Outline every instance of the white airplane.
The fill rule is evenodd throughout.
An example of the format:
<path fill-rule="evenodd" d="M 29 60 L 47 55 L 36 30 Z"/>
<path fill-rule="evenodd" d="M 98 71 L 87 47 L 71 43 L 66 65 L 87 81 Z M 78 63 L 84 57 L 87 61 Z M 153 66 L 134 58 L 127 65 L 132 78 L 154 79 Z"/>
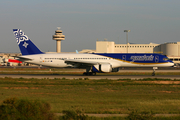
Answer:
<path fill-rule="evenodd" d="M 51 67 L 59 67 L 57 68 L 64 67 L 70 67 L 83 68 L 87 70 L 82 74 L 85 75 L 96 75 L 96 72 L 104 73 L 109 72 L 118 72 L 120 67 L 153 67 L 154 71 L 152 75 L 155 75 L 155 70 L 158 67 L 169 67 L 174 65 L 174 63 L 165 56 L 160 54 L 148 53 L 135 54 L 129 53 L 98 53 L 86 54 L 76 53 L 72 54 L 62 53 L 45 53 L 39 50 L 27 36 L 19 29 L 13 29 L 17 42 L 18 45 L 22 54 L 23 55 L 18 57 L 18 60 L 25 62 L 34 64 L 39 65 Z"/>

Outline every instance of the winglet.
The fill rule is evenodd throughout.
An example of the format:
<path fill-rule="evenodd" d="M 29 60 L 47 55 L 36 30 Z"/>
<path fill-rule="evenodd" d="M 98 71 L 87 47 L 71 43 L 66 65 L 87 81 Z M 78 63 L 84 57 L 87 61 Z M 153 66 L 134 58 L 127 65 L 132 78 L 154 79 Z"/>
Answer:
<path fill-rule="evenodd" d="M 42 54 L 44 53 L 40 51 L 28 37 L 29 36 L 26 36 L 24 32 L 21 31 L 23 30 L 17 29 L 13 29 L 13 32 L 17 41 L 17 43 L 22 54 L 23 55 L 27 55 L 38 54 Z"/>
<path fill-rule="evenodd" d="M 76 51 L 77 55 L 79 53 L 77 49 Z"/>

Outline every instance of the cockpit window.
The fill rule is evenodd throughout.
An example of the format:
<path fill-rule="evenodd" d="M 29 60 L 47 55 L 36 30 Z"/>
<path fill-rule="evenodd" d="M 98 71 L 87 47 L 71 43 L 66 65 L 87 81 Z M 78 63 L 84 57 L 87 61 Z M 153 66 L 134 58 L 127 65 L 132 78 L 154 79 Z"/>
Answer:
<path fill-rule="evenodd" d="M 165 61 L 169 60 L 169 58 L 163 58 L 164 62 Z"/>

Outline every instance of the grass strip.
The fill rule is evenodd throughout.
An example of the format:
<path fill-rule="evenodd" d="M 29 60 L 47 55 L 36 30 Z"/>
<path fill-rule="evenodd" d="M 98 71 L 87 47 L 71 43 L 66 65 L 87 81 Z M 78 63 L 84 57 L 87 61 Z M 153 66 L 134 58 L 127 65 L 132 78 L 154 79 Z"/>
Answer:
<path fill-rule="evenodd" d="M 142 111 L 152 111 L 157 114 L 180 114 L 180 95 L 179 97 L 180 91 L 180 81 L 178 80 L 173 81 L 166 79 L 156 79 L 128 80 L 110 80 L 106 79 L 96 80 L 89 80 L 79 79 L 71 80 L 54 78 L 56 79 L 37 79 L 33 78 L 29 79 L 21 78 L 11 78 L 5 77 L 7 78 L 0 78 L 0 102 L 7 98 L 15 97 L 20 98 L 25 98 L 33 100 L 38 99 L 45 101 L 51 104 L 53 112 L 57 113 L 61 113 L 63 110 L 67 110 L 72 108 L 76 108 L 83 109 L 86 113 L 113 114 L 128 114 L 130 109 L 136 109 L 141 112 Z"/>

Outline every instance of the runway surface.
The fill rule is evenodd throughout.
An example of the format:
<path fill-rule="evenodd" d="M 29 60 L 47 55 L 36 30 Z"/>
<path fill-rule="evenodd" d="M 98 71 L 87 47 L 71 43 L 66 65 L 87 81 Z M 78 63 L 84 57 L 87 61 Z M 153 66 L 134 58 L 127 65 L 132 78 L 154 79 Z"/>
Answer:
<path fill-rule="evenodd" d="M 58 78 L 63 79 L 61 78 L 72 79 L 98 79 L 110 79 L 114 80 L 121 79 L 132 79 L 132 80 L 150 78 L 168 79 L 174 80 L 175 79 L 179 79 L 180 81 L 180 75 L 161 75 L 163 74 L 154 76 L 148 75 L 112 75 L 98 74 L 95 76 L 85 76 L 78 74 L 76 75 L 75 73 L 78 72 L 85 72 L 85 70 L 83 69 L 66 69 L 68 68 L 62 69 L 57 69 L 60 71 L 53 70 L 51 71 L 51 69 L 47 69 L 47 71 L 42 71 L 40 70 L 42 69 L 37 70 L 29 71 L 14 69 L 13 72 L 15 73 L 11 74 L 12 71 L 11 70 L 13 68 L 9 68 L 10 70 L 7 70 L 1 69 L 0 72 L 3 72 L 7 74 L 0 73 L 0 78 L 8 77 L 17 78 L 34 78 L 41 79 L 46 78 L 51 79 Z M 123 68 L 125 69 L 120 69 L 119 72 L 124 73 L 139 73 L 137 72 L 146 73 L 151 73 L 153 72 L 152 68 Z M 174 68 L 170 67 L 172 68 L 158 68 L 160 69 L 156 70 L 156 73 L 176 73 L 176 72 L 180 73 L 180 68 Z M 41 72 L 43 73 L 45 72 L 49 73 L 50 72 L 66 73 L 68 74 L 41 74 Z M 36 72 L 39 74 L 33 75 L 35 74 L 31 74 L 31 72 Z M 24 74 L 26 71 L 27 73 L 28 74 Z M 74 74 L 70 74 L 73 72 Z M 24 73 L 22 74 L 18 74 L 20 73 Z"/>
<path fill-rule="evenodd" d="M 53 79 L 57 78 L 62 79 L 98 79 L 96 80 L 103 79 L 109 79 L 113 80 L 122 79 L 130 79 L 135 80 L 149 78 L 154 78 L 165 79 L 169 79 L 173 80 L 178 79 L 180 80 L 180 76 L 178 75 L 158 75 L 154 76 L 146 75 L 126 75 L 128 76 L 122 75 L 101 75 L 91 76 L 75 75 L 48 75 L 40 74 L 36 75 L 32 74 L 27 74 L 23 75 L 19 74 L 2 74 L 1 73 L 0 78 L 8 77 L 15 78 L 33 78 L 42 79 L 44 78 L 49 79 Z"/>

